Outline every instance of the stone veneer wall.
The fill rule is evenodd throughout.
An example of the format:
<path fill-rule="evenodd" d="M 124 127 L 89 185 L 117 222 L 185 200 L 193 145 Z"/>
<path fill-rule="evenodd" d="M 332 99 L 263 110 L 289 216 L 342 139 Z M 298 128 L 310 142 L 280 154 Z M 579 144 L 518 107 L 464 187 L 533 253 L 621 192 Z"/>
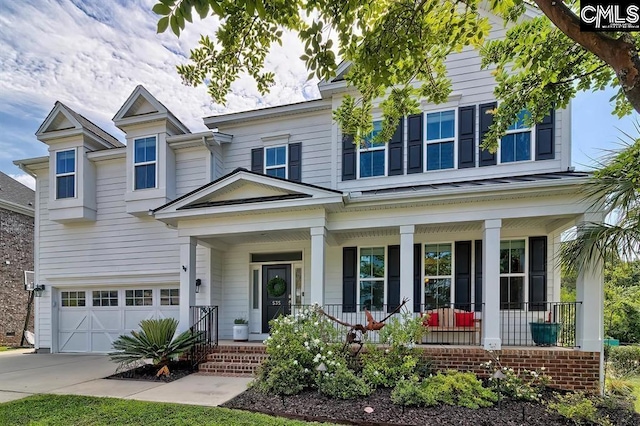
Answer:
<path fill-rule="evenodd" d="M 29 292 L 24 290 L 24 270 L 33 271 L 34 267 L 33 247 L 34 243 L 34 218 L 29 216 L 4 209 L 0 209 L 0 344 L 7 345 L 20 345 L 28 301 Z M 33 332 L 33 308 L 27 329 Z"/>
<path fill-rule="evenodd" d="M 560 389 L 600 393 L 600 352 L 585 352 L 567 349 L 545 348 L 525 348 L 513 349 L 507 348 L 494 352 L 503 367 L 517 369 L 526 369 L 531 370 L 545 367 L 546 373 L 553 378 L 549 386 Z M 492 359 L 489 353 L 481 348 L 467 347 L 425 347 L 424 351 L 427 358 L 432 359 L 436 369 L 453 369 L 467 371 L 472 371 L 482 377 L 486 376 L 486 371 L 479 365 Z"/>

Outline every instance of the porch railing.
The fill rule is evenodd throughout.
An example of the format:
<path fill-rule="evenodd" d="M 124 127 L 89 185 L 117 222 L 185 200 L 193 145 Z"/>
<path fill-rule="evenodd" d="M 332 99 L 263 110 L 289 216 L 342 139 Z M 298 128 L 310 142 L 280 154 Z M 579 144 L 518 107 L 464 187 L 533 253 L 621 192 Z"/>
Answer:
<path fill-rule="evenodd" d="M 191 332 L 199 336 L 198 340 L 191 350 L 190 359 L 194 368 L 203 361 L 213 348 L 218 345 L 218 306 L 192 306 L 190 309 L 191 323 L 193 324 L 190 328 Z"/>
<path fill-rule="evenodd" d="M 576 338 L 577 314 L 583 302 L 537 302 L 533 303 L 520 302 L 516 303 L 501 303 L 501 337 L 503 346 L 554 346 L 574 348 L 579 347 Z"/>

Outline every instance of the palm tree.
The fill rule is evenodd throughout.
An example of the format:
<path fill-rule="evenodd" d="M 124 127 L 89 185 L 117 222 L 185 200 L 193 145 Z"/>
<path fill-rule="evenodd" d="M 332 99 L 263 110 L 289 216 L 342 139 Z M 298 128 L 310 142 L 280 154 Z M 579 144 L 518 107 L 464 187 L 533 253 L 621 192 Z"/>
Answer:
<path fill-rule="evenodd" d="M 586 199 L 593 201 L 592 207 L 600 208 L 613 220 L 612 224 L 607 223 L 587 222 L 577 225 L 576 239 L 562 244 L 560 252 L 560 263 L 569 271 L 588 270 L 598 260 L 604 261 L 615 258 L 630 259 L 638 258 L 640 251 L 640 137 L 636 138 L 624 133 L 625 138 L 621 139 L 623 146 L 622 150 L 609 151 L 599 163 L 600 168 L 594 172 L 592 176 L 582 189 Z M 635 128 L 640 135 L 640 125 L 636 121 Z"/>

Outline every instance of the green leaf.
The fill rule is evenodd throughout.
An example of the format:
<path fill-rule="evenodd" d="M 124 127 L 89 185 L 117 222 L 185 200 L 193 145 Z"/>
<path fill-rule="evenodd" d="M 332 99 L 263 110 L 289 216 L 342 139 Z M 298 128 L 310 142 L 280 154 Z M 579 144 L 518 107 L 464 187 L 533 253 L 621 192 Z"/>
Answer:
<path fill-rule="evenodd" d="M 153 6 L 152 10 L 153 12 L 159 15 L 165 16 L 170 14 L 171 12 L 171 8 L 161 3 L 159 3 Z"/>
<path fill-rule="evenodd" d="M 165 16 L 158 21 L 157 28 L 157 34 L 164 33 L 168 27 L 169 23 L 169 17 L 167 16 Z"/>
<path fill-rule="evenodd" d="M 170 25 L 173 32 L 176 36 L 179 36 L 180 34 L 180 28 L 179 24 L 178 19 L 174 14 L 170 19 Z"/>
<path fill-rule="evenodd" d="M 224 10 L 220 4 L 221 3 L 219 3 L 215 1 L 211 1 L 210 4 L 215 14 L 221 17 L 224 15 Z"/>

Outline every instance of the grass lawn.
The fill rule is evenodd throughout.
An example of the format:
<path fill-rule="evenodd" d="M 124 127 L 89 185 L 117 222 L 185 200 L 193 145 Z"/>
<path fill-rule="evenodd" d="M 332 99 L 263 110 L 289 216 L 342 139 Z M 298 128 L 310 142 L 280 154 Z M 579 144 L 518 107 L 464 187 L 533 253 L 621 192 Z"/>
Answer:
<path fill-rule="evenodd" d="M 636 412 L 640 413 L 640 377 L 635 377 L 635 378 L 628 380 L 633 384 L 634 388 L 634 395 L 636 396 L 635 407 Z"/>
<path fill-rule="evenodd" d="M 13 349 L 13 348 L 8 347 L 4 346 L 0 346 L 0 352 L 7 351 Z"/>
<path fill-rule="evenodd" d="M 297 426 L 308 425 L 309 423 L 278 418 L 265 415 L 221 408 L 162 403 L 146 402 L 108 398 L 62 395 L 36 395 L 24 399 L 0 404 L 0 425 L 6 426 L 13 425 L 111 425 L 216 425 Z"/>

